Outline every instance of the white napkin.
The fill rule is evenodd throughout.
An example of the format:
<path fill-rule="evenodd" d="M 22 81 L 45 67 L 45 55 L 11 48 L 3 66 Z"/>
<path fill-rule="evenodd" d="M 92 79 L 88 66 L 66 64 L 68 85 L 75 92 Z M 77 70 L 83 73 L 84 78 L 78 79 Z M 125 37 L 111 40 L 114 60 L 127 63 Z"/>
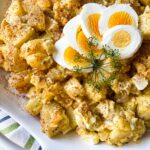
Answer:
<path fill-rule="evenodd" d="M 36 141 L 32 135 L 31 135 L 21 126 L 13 119 L 4 112 L 1 109 L 0 111 L 0 132 L 10 140 L 16 144 L 22 147 L 27 150 L 40 150 L 42 149 L 38 142 Z"/>

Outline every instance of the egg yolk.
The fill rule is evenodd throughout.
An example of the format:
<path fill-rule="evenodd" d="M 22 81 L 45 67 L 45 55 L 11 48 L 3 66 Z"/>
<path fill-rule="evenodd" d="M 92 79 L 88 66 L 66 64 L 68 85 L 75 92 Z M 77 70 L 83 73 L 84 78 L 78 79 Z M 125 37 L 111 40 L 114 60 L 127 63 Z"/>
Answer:
<path fill-rule="evenodd" d="M 108 23 L 108 27 L 111 28 L 117 25 L 135 25 L 135 22 L 132 16 L 128 13 L 123 11 L 121 11 L 113 13 L 109 19 Z"/>
<path fill-rule="evenodd" d="M 82 51 L 87 54 L 90 52 L 91 52 L 91 50 L 98 56 L 102 54 L 102 50 L 98 49 L 97 47 L 93 45 L 94 46 L 90 47 L 89 42 L 89 41 L 86 37 L 81 28 L 82 27 L 79 27 L 77 32 L 76 39 L 79 46 Z"/>
<path fill-rule="evenodd" d="M 99 40 L 101 41 L 102 40 L 102 36 L 100 35 L 98 27 L 98 23 L 100 18 L 100 14 L 93 14 L 89 16 L 88 15 L 87 21 L 87 25 L 91 34 Z"/>
<path fill-rule="evenodd" d="M 131 37 L 129 33 L 126 31 L 122 30 L 117 32 L 116 32 L 113 37 L 112 40 L 113 43 L 115 47 L 122 48 L 124 48 L 128 46 L 131 42 Z"/>
<path fill-rule="evenodd" d="M 78 66 L 77 65 L 81 67 L 85 67 L 89 66 L 89 64 L 88 60 L 80 55 L 76 50 L 71 47 L 69 47 L 65 50 L 64 54 L 64 58 L 67 63 L 74 66 Z"/>

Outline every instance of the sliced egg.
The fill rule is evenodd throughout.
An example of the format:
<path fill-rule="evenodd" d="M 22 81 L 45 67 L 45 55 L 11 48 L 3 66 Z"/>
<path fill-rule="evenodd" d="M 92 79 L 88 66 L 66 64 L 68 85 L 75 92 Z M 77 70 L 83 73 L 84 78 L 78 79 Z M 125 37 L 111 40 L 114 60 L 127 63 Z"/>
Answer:
<path fill-rule="evenodd" d="M 101 18 L 99 21 L 99 30 L 101 34 L 103 34 L 109 29 L 117 25 L 132 25 L 136 27 L 138 27 L 138 16 L 134 9 L 129 5 L 131 4 L 115 4 L 108 7 L 108 8 L 104 10 Z"/>
<path fill-rule="evenodd" d="M 115 49 L 119 50 L 121 60 L 122 59 L 126 59 L 132 57 L 137 51 L 141 45 L 142 41 L 142 37 L 141 33 L 136 27 L 128 25 L 119 25 L 112 28 L 105 32 L 104 36 L 103 37 L 103 45 L 106 45 L 106 49 Z"/>
<path fill-rule="evenodd" d="M 72 48 L 66 38 L 67 37 L 63 37 L 55 43 L 55 52 L 53 53 L 53 57 L 56 63 L 57 63 L 63 67 L 69 69 L 69 70 L 73 70 L 76 68 L 74 67 L 82 68 L 81 72 L 88 72 L 92 71 L 91 66 L 90 68 L 90 64 L 87 59 L 82 56 L 73 48 Z"/>
<path fill-rule="evenodd" d="M 89 44 L 89 40 L 85 35 L 81 27 L 80 18 L 81 17 L 77 16 L 75 17 L 68 22 L 65 26 L 63 30 L 64 35 L 68 41 L 71 46 L 81 54 L 81 55 L 86 56 L 90 53 L 88 52 L 94 51 L 94 52 L 97 56 L 97 57 L 101 55 L 102 54 L 102 50 L 100 49 L 96 46 L 92 45 L 92 48 Z"/>
<path fill-rule="evenodd" d="M 79 46 L 76 40 L 76 36 L 77 36 L 78 29 L 80 26 L 80 20 L 79 16 L 75 16 L 77 17 L 72 18 L 65 26 L 63 30 L 64 35 L 67 39 L 71 46 L 75 49 L 80 53 L 81 53 L 80 50 Z"/>
<path fill-rule="evenodd" d="M 87 38 L 94 37 L 99 41 L 99 47 L 101 47 L 102 35 L 100 34 L 98 25 L 100 18 L 101 20 L 102 12 L 107 8 L 104 6 L 99 4 L 93 3 L 89 3 L 84 5 L 82 10 L 80 14 L 81 21 L 81 25 L 82 29 L 85 34 Z"/>

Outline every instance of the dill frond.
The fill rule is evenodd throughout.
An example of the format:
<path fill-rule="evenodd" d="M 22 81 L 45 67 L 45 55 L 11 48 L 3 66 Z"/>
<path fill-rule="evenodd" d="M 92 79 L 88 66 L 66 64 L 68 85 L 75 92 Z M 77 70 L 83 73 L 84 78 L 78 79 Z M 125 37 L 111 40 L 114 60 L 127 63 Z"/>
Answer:
<path fill-rule="evenodd" d="M 78 53 L 75 54 L 74 62 L 81 62 L 82 56 Z"/>
<path fill-rule="evenodd" d="M 73 70 L 77 73 L 81 73 L 82 72 L 82 68 L 79 67 L 79 65 L 77 65 L 73 67 Z"/>
<path fill-rule="evenodd" d="M 104 87 L 106 86 L 110 86 L 114 80 L 118 77 L 118 75 L 121 70 L 122 65 L 120 61 L 120 54 L 118 50 L 114 49 L 112 49 L 106 45 L 103 48 L 103 53 L 100 58 L 97 58 L 97 57 L 92 49 L 93 44 L 95 41 L 95 45 L 98 46 L 98 44 L 95 39 L 94 37 L 90 37 L 88 41 L 89 46 L 91 50 L 87 56 L 87 58 L 86 58 L 89 62 L 91 64 L 90 67 L 87 68 L 81 68 L 78 66 L 76 66 L 74 67 L 76 72 L 80 73 L 84 71 L 84 69 L 88 69 L 91 68 L 93 71 L 90 73 L 89 74 L 87 80 L 86 78 L 86 82 L 92 86 L 97 90 L 99 90 Z"/>
<path fill-rule="evenodd" d="M 98 42 L 96 38 L 97 37 L 89 37 L 88 42 L 88 44 L 89 48 L 93 48 L 91 47 L 93 46 L 97 47 L 98 46 Z"/>

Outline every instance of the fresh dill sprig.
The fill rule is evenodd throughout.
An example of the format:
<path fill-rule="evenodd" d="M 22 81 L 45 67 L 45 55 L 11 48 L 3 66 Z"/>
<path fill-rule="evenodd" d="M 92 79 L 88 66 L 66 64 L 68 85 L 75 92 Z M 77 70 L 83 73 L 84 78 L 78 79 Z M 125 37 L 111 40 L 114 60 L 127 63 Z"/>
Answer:
<path fill-rule="evenodd" d="M 81 62 L 81 60 L 82 56 L 78 53 L 75 54 L 74 62 Z"/>
<path fill-rule="evenodd" d="M 82 68 L 79 67 L 79 65 L 77 65 L 73 67 L 73 70 L 77 73 L 81 73 L 82 72 Z"/>
<path fill-rule="evenodd" d="M 119 59 L 120 55 L 120 54 L 118 49 L 111 49 L 109 46 L 105 45 L 103 47 L 104 52 L 105 50 L 105 55 L 106 57 L 110 57 L 114 59 Z"/>
<path fill-rule="evenodd" d="M 97 56 L 94 52 L 92 48 L 94 47 L 92 46 L 98 46 L 98 42 L 97 41 L 94 37 L 90 37 L 88 41 L 89 48 L 91 49 L 91 50 L 87 56 L 87 58 L 86 58 L 89 62 L 90 63 L 90 67 L 87 68 L 80 68 L 79 66 L 75 66 L 74 69 L 76 72 L 81 73 L 84 69 L 88 69 L 91 68 L 93 71 L 90 73 L 89 74 L 86 80 L 87 83 L 92 86 L 97 90 L 99 90 L 103 87 L 106 86 L 110 86 L 115 79 L 117 78 L 118 74 L 120 71 L 122 66 L 120 60 L 120 54 L 118 50 L 114 49 L 114 50 L 109 47 L 105 45 L 103 48 L 103 53 L 98 59 Z M 96 42 L 95 43 L 95 44 L 92 43 Z"/>
<path fill-rule="evenodd" d="M 96 38 L 97 37 L 89 37 L 88 42 L 88 44 L 89 48 L 93 48 L 91 47 L 93 46 L 97 47 L 98 46 L 98 42 Z"/>
<path fill-rule="evenodd" d="M 120 62 L 120 54 L 118 49 L 112 49 L 108 46 L 106 45 L 104 46 L 103 47 L 103 48 L 105 55 L 106 58 L 111 58 L 113 60 L 112 63 L 112 67 L 116 69 L 121 69 L 122 65 Z"/>

